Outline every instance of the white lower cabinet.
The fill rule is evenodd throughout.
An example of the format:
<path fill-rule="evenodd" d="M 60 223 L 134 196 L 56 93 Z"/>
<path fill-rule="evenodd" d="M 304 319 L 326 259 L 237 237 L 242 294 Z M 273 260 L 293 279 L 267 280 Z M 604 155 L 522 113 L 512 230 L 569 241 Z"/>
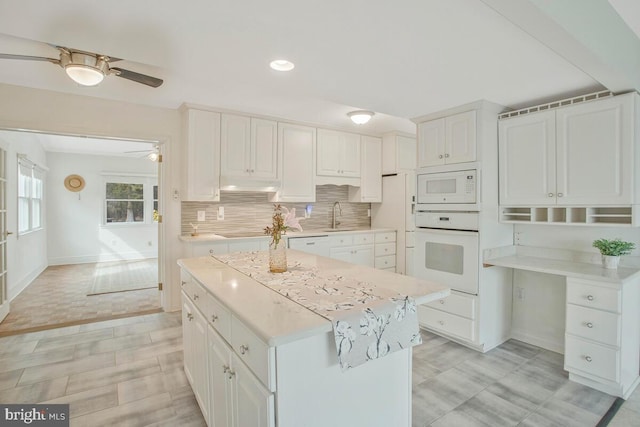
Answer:
<path fill-rule="evenodd" d="M 208 423 L 210 427 L 223 427 L 233 425 L 233 398 L 232 381 L 228 377 L 231 364 L 231 357 L 232 351 L 220 336 L 209 325 L 208 330 L 208 364 L 209 372 L 208 376 L 210 396 L 209 402 L 210 408 L 210 416 Z"/>
<path fill-rule="evenodd" d="M 183 324 L 185 372 L 191 384 L 196 399 L 202 410 L 205 421 L 209 417 L 209 390 L 207 378 L 207 323 L 204 317 L 185 293 L 184 291 L 182 295 L 183 301 Z"/>
<path fill-rule="evenodd" d="M 448 335 L 472 342 L 476 341 L 476 309 L 477 297 L 463 294 L 452 291 L 448 297 L 422 305 L 418 306 L 418 317 L 420 325 L 430 328 Z"/>

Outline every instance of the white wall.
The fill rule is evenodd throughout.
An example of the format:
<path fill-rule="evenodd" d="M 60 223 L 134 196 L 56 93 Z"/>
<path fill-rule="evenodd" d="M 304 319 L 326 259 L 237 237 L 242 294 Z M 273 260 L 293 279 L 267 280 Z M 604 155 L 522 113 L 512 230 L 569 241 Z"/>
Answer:
<path fill-rule="evenodd" d="M 46 218 L 43 218 L 45 227 L 40 230 L 19 236 L 17 232 L 18 227 L 17 214 L 17 153 L 26 154 L 29 159 L 41 166 L 46 166 L 46 154 L 38 143 L 28 143 L 20 144 L 8 138 L 6 134 L 0 133 L 0 146 L 7 151 L 7 177 L 7 192 L 6 196 L 7 208 L 7 231 L 14 233 L 7 237 L 7 294 L 9 301 L 17 295 L 47 267 L 46 250 L 47 233 Z M 43 206 L 46 210 L 46 200 Z"/>
<path fill-rule="evenodd" d="M 162 190 L 161 209 L 163 216 L 163 223 L 160 227 L 160 277 L 165 286 L 162 295 L 162 306 L 168 310 L 178 310 L 180 306 L 179 270 L 175 261 L 182 255 L 182 246 L 178 237 L 180 233 L 180 200 L 171 198 L 173 189 L 180 190 L 181 162 L 182 148 L 180 114 L 176 109 L 151 107 L 122 102 L 112 101 L 95 98 L 0 84 L 0 128 L 37 130 L 51 133 L 68 134 L 147 140 L 160 142 L 164 160 L 160 169 L 159 179 Z M 92 88 L 86 88 L 89 95 Z M 182 100 L 176 100 L 177 107 Z M 10 273 L 8 281 L 13 281 Z"/>
<path fill-rule="evenodd" d="M 564 342 L 566 287 L 564 277 L 546 274 L 515 270 L 513 284 L 512 336 L 555 351 L 562 351 Z M 640 247 L 640 228 L 533 225 L 515 225 L 515 243 L 519 245 L 554 248 L 593 253 L 597 258 L 599 251 L 591 247 L 592 241 L 601 238 L 620 238 L 627 241 L 635 242 L 637 247 Z M 640 249 L 636 248 L 631 257 L 640 257 Z M 524 294 L 524 299 L 518 299 L 519 287 Z M 626 262 L 623 256 L 621 263 Z"/>
<path fill-rule="evenodd" d="M 103 224 L 105 173 L 157 175 L 157 164 L 146 159 L 58 153 L 47 154 L 49 171 L 46 184 L 48 236 L 47 243 L 49 265 L 54 265 L 157 257 L 158 252 L 157 223 L 137 224 Z M 64 186 L 64 178 L 71 174 L 78 174 L 85 179 L 86 186 L 80 193 L 69 192 Z M 138 177 L 150 183 L 158 182 L 156 178 Z"/>

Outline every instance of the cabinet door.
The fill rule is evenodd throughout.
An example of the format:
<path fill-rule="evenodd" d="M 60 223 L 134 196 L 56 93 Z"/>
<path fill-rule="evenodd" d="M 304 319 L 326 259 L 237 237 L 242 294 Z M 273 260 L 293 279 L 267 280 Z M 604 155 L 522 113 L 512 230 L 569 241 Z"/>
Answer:
<path fill-rule="evenodd" d="M 214 330 L 208 325 L 208 341 L 209 389 L 210 393 L 209 397 L 210 409 L 209 427 L 224 427 L 231 426 L 233 422 L 232 415 L 232 400 L 233 394 L 232 385 L 232 381 L 229 377 L 229 371 L 231 367 L 231 350 Z"/>
<path fill-rule="evenodd" d="M 193 354 L 193 391 L 202 411 L 205 420 L 209 418 L 209 398 L 208 377 L 207 354 L 207 324 L 203 315 L 198 310 L 193 310 L 193 318 L 190 323 L 192 331 L 191 343 Z"/>
<path fill-rule="evenodd" d="M 374 250 L 374 245 L 369 245 L 367 246 L 359 246 L 353 249 L 351 260 L 352 263 L 365 266 L 374 267 L 375 263 Z"/>
<path fill-rule="evenodd" d="M 363 136 L 361 143 L 362 157 L 361 172 L 361 185 L 359 189 L 355 191 L 357 199 L 353 199 L 351 196 L 354 192 L 351 186 L 349 189 L 350 201 L 359 202 L 382 202 L 382 140 L 379 138 Z"/>
<path fill-rule="evenodd" d="M 194 362 L 192 317 L 195 310 L 192 304 L 184 294 L 182 294 L 182 321 L 183 339 L 184 371 L 191 385 L 194 386 Z"/>
<path fill-rule="evenodd" d="M 499 122 L 499 188 L 501 205 L 518 205 L 555 204 L 556 183 L 555 178 L 556 151 L 555 130 L 555 111 L 546 111 L 503 120 Z"/>
<path fill-rule="evenodd" d="M 341 159 L 344 155 L 343 138 L 341 132 L 334 131 L 323 129 L 317 129 L 317 174 L 327 176 L 342 176 L 341 171 Z"/>
<path fill-rule="evenodd" d="M 276 200 L 284 202 L 315 202 L 315 153 L 316 139 L 315 128 L 286 124 L 279 124 L 279 144 L 281 148 L 282 170 L 282 184 Z"/>
<path fill-rule="evenodd" d="M 588 205 L 611 204 L 633 204 L 631 190 L 633 159 L 632 149 L 633 139 L 633 106 L 631 97 L 616 97 L 558 109 L 556 113 L 557 139 L 557 200 L 559 204 Z"/>
<path fill-rule="evenodd" d="M 236 427 L 275 427 L 275 412 L 273 395 L 258 381 L 240 359 L 234 353 L 232 356 L 232 367 L 235 379 L 233 384 L 234 392 L 233 400 L 234 406 L 234 421 L 233 425 Z"/>
<path fill-rule="evenodd" d="M 402 171 L 415 171 L 416 167 L 416 139 L 403 136 L 397 136 L 397 148 L 396 152 L 397 162 L 397 172 Z"/>
<path fill-rule="evenodd" d="M 476 111 L 469 111 L 445 118 L 445 150 L 444 157 L 447 164 L 476 161 Z"/>
<path fill-rule="evenodd" d="M 342 133 L 342 155 L 340 161 L 340 169 L 341 171 L 340 176 L 351 177 L 360 177 L 361 169 L 361 139 L 360 135 L 348 133 Z"/>
<path fill-rule="evenodd" d="M 435 120 L 418 124 L 418 167 L 424 167 L 445 164 L 444 156 L 445 152 L 445 118 Z"/>
<path fill-rule="evenodd" d="M 260 178 L 273 179 L 277 179 L 277 163 L 278 153 L 277 130 L 277 122 L 273 121 L 251 118 L 251 155 L 250 168 L 252 177 Z"/>
<path fill-rule="evenodd" d="M 219 190 L 220 160 L 220 114 L 207 111 L 189 109 L 183 113 L 184 137 L 186 141 L 187 149 L 186 171 L 187 175 L 186 184 L 186 200 L 193 201 L 219 201 L 220 194 Z"/>
<path fill-rule="evenodd" d="M 352 257 L 353 247 L 336 247 L 334 248 L 330 248 L 330 258 L 336 259 L 342 261 L 352 263 Z"/>
<path fill-rule="evenodd" d="M 250 149 L 251 140 L 250 136 L 251 128 L 251 119 L 248 117 L 223 114 L 221 118 L 221 174 L 224 176 L 247 176 L 251 174 L 250 158 L 251 154 Z"/>

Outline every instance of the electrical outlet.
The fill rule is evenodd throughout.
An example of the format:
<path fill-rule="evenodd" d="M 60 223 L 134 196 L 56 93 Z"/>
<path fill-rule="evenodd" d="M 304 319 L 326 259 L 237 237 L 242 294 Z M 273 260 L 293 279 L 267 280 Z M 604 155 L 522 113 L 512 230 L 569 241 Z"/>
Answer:
<path fill-rule="evenodd" d="M 523 287 L 516 287 L 516 298 L 521 301 L 524 301 L 525 299 L 525 291 Z"/>
<path fill-rule="evenodd" d="M 205 211 L 201 210 L 203 211 L 197 211 L 197 221 L 202 222 L 206 220 L 206 218 Z"/>
<path fill-rule="evenodd" d="M 369 209 L 371 208 L 367 209 L 367 217 L 371 217 L 371 209 Z"/>
<path fill-rule="evenodd" d="M 217 220 L 224 220 L 224 207 L 220 206 L 217 211 Z"/>
<path fill-rule="evenodd" d="M 313 205 L 310 204 L 306 205 L 304 213 L 304 218 L 308 219 L 309 218 L 311 217 L 312 207 L 312 206 Z"/>

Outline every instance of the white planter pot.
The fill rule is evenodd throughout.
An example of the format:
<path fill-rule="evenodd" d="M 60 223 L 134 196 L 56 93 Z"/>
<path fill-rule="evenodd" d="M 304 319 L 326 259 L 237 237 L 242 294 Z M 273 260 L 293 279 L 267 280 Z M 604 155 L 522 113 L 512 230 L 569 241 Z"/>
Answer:
<path fill-rule="evenodd" d="M 602 255 L 602 263 L 604 268 L 609 269 L 617 269 L 620 260 L 620 256 L 612 256 Z"/>

